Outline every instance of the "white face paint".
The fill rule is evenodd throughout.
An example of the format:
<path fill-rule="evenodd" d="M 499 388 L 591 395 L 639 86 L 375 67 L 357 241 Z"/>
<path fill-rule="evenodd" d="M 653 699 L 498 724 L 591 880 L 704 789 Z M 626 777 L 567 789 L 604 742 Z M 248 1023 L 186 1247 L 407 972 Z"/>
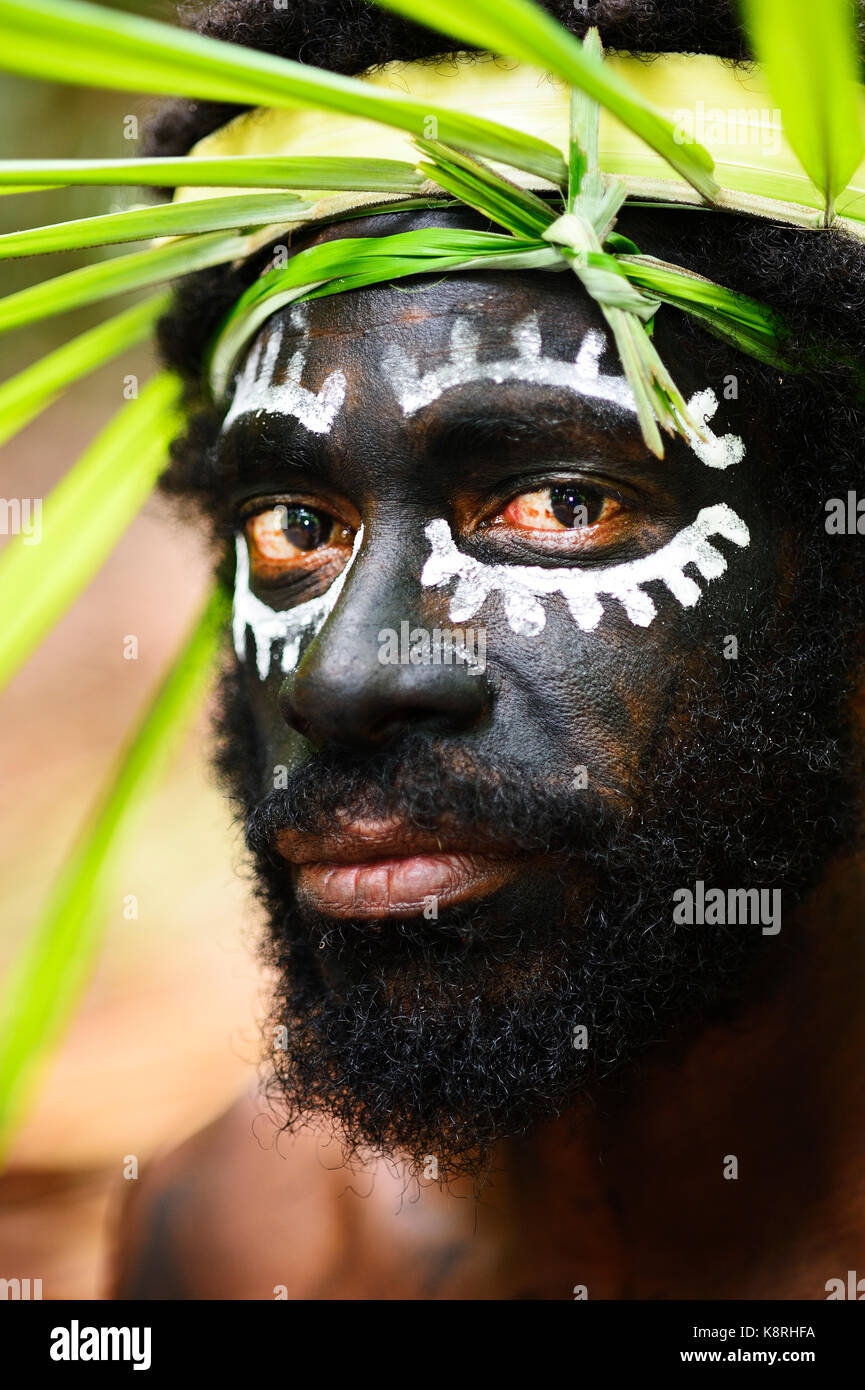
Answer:
<path fill-rule="evenodd" d="M 438 398 L 446 391 L 471 381 L 534 383 L 564 388 L 583 396 L 612 401 L 635 415 L 636 404 L 626 377 L 600 374 L 599 363 L 606 346 L 605 334 L 595 329 L 587 331 L 574 363 L 542 355 L 541 333 L 536 313 L 530 313 L 513 328 L 511 336 L 517 355 L 505 360 L 478 361 L 479 334 L 464 317 L 457 318 L 452 329 L 448 361 L 439 368 L 420 374 L 417 360 L 409 357 L 400 346 L 391 346 L 384 354 L 384 365 L 404 416 L 409 416 Z"/>
<path fill-rule="evenodd" d="M 514 359 L 478 361 L 479 334 L 464 317 L 457 318 L 452 329 L 449 359 L 442 367 L 420 374 L 417 360 L 409 357 L 400 346 L 390 346 L 383 355 L 384 365 L 404 417 L 410 416 L 451 389 L 471 381 L 489 381 L 499 384 L 509 381 L 565 388 L 581 396 L 612 401 L 633 414 L 637 413 L 633 394 L 625 376 L 601 374 L 599 364 L 608 344 L 604 333 L 596 329 L 587 330 L 574 363 L 542 355 L 542 342 L 537 313 L 530 313 L 511 330 L 517 355 Z M 691 414 L 704 420 L 708 439 L 704 441 L 686 427 L 686 436 L 692 449 L 706 466 L 722 470 L 741 461 L 745 451 L 741 438 L 732 434 L 716 437 L 707 426 L 719 407 L 715 393 L 709 386 L 693 395 L 687 404 Z"/>
<path fill-rule="evenodd" d="M 459 581 L 449 603 L 450 620 L 459 624 L 474 616 L 492 591 L 501 592 L 508 624 L 517 635 L 534 636 L 544 629 L 547 617 L 538 596 L 560 593 L 565 597 L 571 616 L 582 630 L 594 629 L 605 611 L 602 596 L 619 600 L 632 624 L 647 627 L 656 615 L 655 603 L 640 587 L 651 580 L 660 580 L 683 606 L 692 607 L 702 594 L 696 581 L 684 573 L 684 567 L 692 562 L 705 579 L 716 579 L 728 569 L 725 556 L 711 544 L 710 537 L 721 536 L 741 547 L 749 545 L 749 528 L 726 503 L 701 509 L 693 523 L 679 531 L 665 546 L 636 560 L 597 569 L 584 569 L 483 563 L 458 551 L 446 520 L 436 519 L 424 528 L 432 552 L 423 569 L 420 582 L 426 587 L 440 587 L 456 577 Z"/>
<path fill-rule="evenodd" d="M 238 378 L 232 403 L 223 423 L 223 433 L 237 416 L 264 412 L 279 413 L 295 416 L 310 432 L 325 434 L 329 432 L 344 401 L 346 392 L 346 379 L 344 373 L 338 370 L 330 373 L 317 393 L 301 386 L 308 345 L 308 328 L 305 309 L 298 305 L 291 311 L 290 322 L 303 335 L 301 344 L 290 359 L 281 380 L 274 380 L 282 339 L 282 326 L 273 324 L 250 351 Z"/>
<path fill-rule="evenodd" d="M 641 586 L 659 580 L 684 607 L 694 606 L 702 595 L 699 585 L 683 571 L 690 562 L 707 581 L 719 577 L 727 570 L 727 560 L 709 539 L 718 535 L 743 548 L 751 542 L 746 523 L 725 503 L 701 509 L 694 521 L 653 554 L 616 565 L 593 569 L 483 563 L 458 551 L 446 520 L 437 518 L 424 528 L 432 553 L 422 569 L 421 584 L 436 588 L 458 579 L 449 607 L 450 620 L 458 624 L 476 615 L 490 593 L 500 591 L 508 624 L 515 633 L 532 637 L 544 629 L 547 617 L 539 596 L 561 593 L 572 617 L 582 630 L 594 629 L 604 614 L 603 597 L 617 599 L 634 625 L 648 626 L 656 615 L 655 603 Z M 636 405 L 625 376 L 602 376 L 598 365 L 607 345 L 605 334 L 593 328 L 587 332 L 573 364 L 543 356 L 537 314 L 528 314 L 512 331 L 517 357 L 506 361 L 478 361 L 479 334 L 461 317 L 452 330 L 450 358 L 446 364 L 421 376 L 417 364 L 398 348 L 390 348 L 386 361 L 403 414 L 409 416 L 453 387 L 468 381 L 518 381 L 564 387 L 584 396 L 609 400 L 636 414 Z M 733 433 L 717 437 L 707 425 L 719 407 L 716 393 L 709 386 L 690 397 L 688 411 L 705 422 L 706 441 L 686 428 L 687 443 L 705 466 L 723 470 L 741 461 L 745 451 L 742 439 Z"/>
<path fill-rule="evenodd" d="M 280 611 L 270 608 L 251 591 L 249 583 L 249 554 L 245 535 L 236 536 L 236 551 L 237 561 L 232 625 L 235 650 L 239 659 L 244 662 L 246 655 L 246 632 L 251 631 L 254 640 L 257 667 L 261 679 L 266 680 L 272 668 L 274 643 L 283 642 L 281 669 L 286 674 L 296 666 L 304 638 L 316 636 L 335 605 L 362 543 L 363 525 L 356 534 L 351 556 L 345 567 L 324 593 L 292 608 Z"/>
<path fill-rule="evenodd" d="M 722 436 L 715 436 L 708 426 L 708 420 L 714 416 L 718 408 L 717 396 L 710 386 L 690 396 L 688 403 L 688 411 L 694 418 L 703 419 L 708 437 L 705 442 L 685 425 L 685 431 L 689 444 L 695 454 L 706 466 L 717 469 L 725 469 L 740 462 L 744 456 L 745 450 L 741 437 L 730 433 Z"/>

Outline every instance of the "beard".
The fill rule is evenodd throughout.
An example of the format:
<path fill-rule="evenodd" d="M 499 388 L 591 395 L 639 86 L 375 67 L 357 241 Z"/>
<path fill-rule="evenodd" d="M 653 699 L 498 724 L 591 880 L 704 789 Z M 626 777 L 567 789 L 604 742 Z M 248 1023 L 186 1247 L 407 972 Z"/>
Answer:
<path fill-rule="evenodd" d="M 652 743 L 624 798 L 468 757 L 466 751 L 418 731 L 364 755 L 333 747 L 315 751 L 289 774 L 286 787 L 261 797 L 270 769 L 243 673 L 233 669 L 223 679 L 217 764 L 243 819 L 259 897 L 270 924 L 263 953 L 277 980 L 269 1028 L 268 1089 L 288 1127 L 317 1118 L 331 1121 L 348 1155 L 372 1150 L 422 1169 L 435 1156 L 438 1176 L 479 1175 L 488 1167 L 496 1144 L 576 1109 L 650 1048 L 688 1045 L 707 1025 L 731 1023 L 750 1003 L 778 988 L 798 938 L 792 916 L 837 851 L 857 838 L 860 761 L 848 724 L 850 652 L 829 631 L 825 590 L 781 629 L 767 618 L 762 634 L 749 634 L 750 656 L 689 672 L 668 725 Z M 489 838 L 490 849 L 525 855 L 526 872 L 487 899 L 441 909 L 437 920 L 356 921 L 323 917 L 296 900 L 288 867 L 273 847 L 282 828 L 320 833 L 347 811 L 352 819 L 398 820 L 417 829 L 466 827 Z M 778 936 L 763 935 L 759 922 L 686 926 L 673 921 L 673 893 L 699 880 L 708 887 L 781 889 L 784 925 Z"/>

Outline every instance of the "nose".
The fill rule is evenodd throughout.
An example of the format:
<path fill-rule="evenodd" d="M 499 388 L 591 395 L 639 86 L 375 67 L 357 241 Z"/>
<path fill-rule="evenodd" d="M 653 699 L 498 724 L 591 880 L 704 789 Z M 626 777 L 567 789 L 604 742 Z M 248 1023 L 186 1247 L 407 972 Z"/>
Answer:
<path fill-rule="evenodd" d="M 452 653 L 449 661 L 447 642 L 436 642 L 434 633 L 449 629 L 444 596 L 421 588 L 419 577 L 422 559 L 413 564 L 395 553 L 393 538 L 368 539 L 357 558 L 335 607 L 280 690 L 280 709 L 287 724 L 317 746 L 340 745 L 357 749 L 379 746 L 418 729 L 440 736 L 466 731 L 487 720 L 493 700 L 488 675 Z M 417 638 L 419 627 L 429 635 L 429 645 Z M 411 662 L 411 643 L 422 659 Z"/>

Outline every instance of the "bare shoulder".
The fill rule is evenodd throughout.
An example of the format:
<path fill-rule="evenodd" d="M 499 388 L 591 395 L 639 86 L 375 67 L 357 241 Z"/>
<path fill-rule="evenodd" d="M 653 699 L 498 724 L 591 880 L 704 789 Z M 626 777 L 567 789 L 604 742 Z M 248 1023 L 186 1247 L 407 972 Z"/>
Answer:
<path fill-rule="evenodd" d="M 488 1212 L 434 1184 L 409 1183 L 400 1167 L 378 1159 L 346 1168 L 338 1143 L 315 1130 L 283 1134 L 259 1097 L 247 1096 L 179 1147 L 151 1162 L 138 1180 L 129 1183 L 117 1224 L 112 1298 L 143 1300 L 224 1299 L 409 1299 L 490 1297 L 499 1276 L 498 1240 Z"/>
<path fill-rule="evenodd" d="M 339 1183 L 339 1160 L 320 1137 L 310 1132 L 282 1134 L 259 1097 L 248 1095 L 178 1147 L 149 1161 L 138 1179 L 127 1183 L 115 1225 L 116 1250 L 111 1296 L 120 1299 L 262 1299 L 310 1297 L 336 1256 L 338 1233 L 334 1215 Z"/>

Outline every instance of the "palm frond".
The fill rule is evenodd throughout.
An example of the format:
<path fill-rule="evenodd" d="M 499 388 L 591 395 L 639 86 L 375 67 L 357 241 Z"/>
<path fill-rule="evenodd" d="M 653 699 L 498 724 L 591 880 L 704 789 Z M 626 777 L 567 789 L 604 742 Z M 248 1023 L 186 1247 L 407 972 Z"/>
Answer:
<path fill-rule="evenodd" d="M 774 98 L 782 114 L 785 134 L 799 161 L 822 196 L 827 222 L 832 220 L 836 198 L 844 190 L 865 154 L 862 97 L 857 85 L 859 65 L 853 7 L 849 0 L 822 0 L 818 8 L 806 0 L 743 0 L 743 8 L 754 51 L 766 72 Z"/>
<path fill-rule="evenodd" d="M 556 212 L 546 201 L 510 181 L 482 161 L 448 147 L 439 142 L 417 140 L 416 144 L 425 157 L 419 161 L 419 170 L 463 202 L 486 215 L 518 236 L 538 237 L 555 218 Z"/>
<path fill-rule="evenodd" d="M 0 446 L 12 437 L 53 401 L 68 386 L 150 336 L 158 319 L 170 305 L 170 294 L 165 292 L 141 302 L 70 340 L 0 385 Z"/>
<path fill-rule="evenodd" d="M 0 610 L 5 615 L 0 634 L 0 685 L 1 689 L 95 574 L 148 496 L 165 462 L 169 445 L 181 427 L 180 381 L 167 371 L 152 377 L 137 397 L 124 405 L 45 500 L 38 543 L 22 533 L 14 537 L 0 555 Z"/>
<path fill-rule="evenodd" d="M 424 180 L 408 161 L 329 156 L 306 158 L 283 156 L 266 157 L 249 155 L 228 157 L 145 158 L 118 160 L 0 160 L 0 192 L 71 186 L 243 187 L 324 190 L 359 190 L 409 193 L 418 190 Z"/>
<path fill-rule="evenodd" d="M 687 137 L 677 137 L 672 124 L 628 88 L 627 84 L 591 55 L 575 36 L 530 0 L 474 0 L 469 6 L 462 0 L 374 0 L 378 4 L 468 44 L 535 65 L 556 74 L 611 112 L 620 122 L 658 153 L 705 197 L 711 200 L 718 191 L 712 176 L 713 162 L 706 149 Z"/>
<path fill-rule="evenodd" d="M 0 68 L 46 80 L 105 89 L 185 96 L 257 106 L 283 107 L 304 106 L 337 111 L 380 122 L 422 137 L 429 133 L 431 117 L 437 122 L 438 138 L 555 181 L 563 180 L 566 172 L 560 152 L 546 142 L 485 119 L 411 101 L 358 80 L 200 35 L 136 15 L 117 12 L 79 0 L 0 0 Z"/>
<path fill-rule="evenodd" d="M 784 347 L 788 336 L 778 315 L 765 305 L 744 294 L 732 291 L 701 276 L 647 255 L 623 253 L 615 257 L 619 269 L 630 281 L 658 300 L 684 310 L 705 322 L 718 335 L 725 338 L 738 349 L 782 370 L 795 370 L 795 364 Z"/>
<path fill-rule="evenodd" d="M 97 905 L 124 833 L 198 707 L 215 660 L 227 615 L 227 604 L 219 592 L 210 601 L 164 681 L 54 887 L 44 913 L 7 973 L 0 1008 L 0 1160 L 33 1092 L 42 1064 L 70 1015 L 87 980 L 106 922 Z"/>
<path fill-rule="evenodd" d="M 61 313 L 136 290 L 171 280 L 180 275 L 237 259 L 248 252 L 248 240 L 237 231 L 204 234 L 125 254 L 74 270 L 28 287 L 0 299 L 0 333 L 37 322 Z"/>
<path fill-rule="evenodd" d="M 297 220 L 309 210 L 309 205 L 294 194 L 281 193 L 208 198 L 137 208 L 13 232 L 0 235 L 0 260 L 154 238 L 247 228 Z"/>
<path fill-rule="evenodd" d="M 604 177 L 599 169 L 599 103 L 586 91 L 573 94 L 570 107 L 570 143 L 569 168 L 576 183 L 567 189 L 567 212 L 544 230 L 542 237 L 559 247 L 563 257 L 599 307 L 612 332 L 623 368 L 633 395 L 644 443 L 659 458 L 664 452 L 658 424 L 671 433 L 691 430 L 702 435 L 703 424 L 692 419 L 685 403 L 653 345 L 647 325 L 661 302 L 630 283 L 619 267 L 615 255 L 603 255 L 602 246 L 611 233 L 618 212 L 626 196 L 622 182 Z M 583 48 L 588 61 L 601 64 L 604 52 L 597 29 L 589 30 Z"/>

